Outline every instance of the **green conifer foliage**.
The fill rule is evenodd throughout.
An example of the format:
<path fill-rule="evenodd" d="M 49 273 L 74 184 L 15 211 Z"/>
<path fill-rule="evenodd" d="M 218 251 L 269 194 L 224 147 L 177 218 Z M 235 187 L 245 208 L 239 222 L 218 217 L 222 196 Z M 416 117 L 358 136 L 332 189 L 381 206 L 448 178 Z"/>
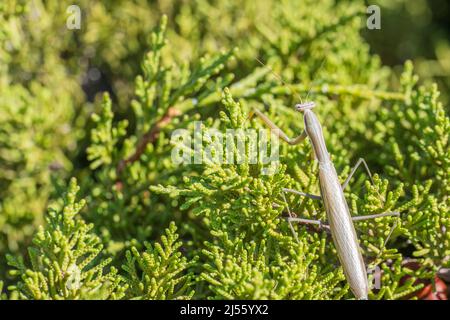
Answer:
<path fill-rule="evenodd" d="M 23 249 L 23 244 L 29 240 L 38 225 L 43 223 L 43 214 L 48 198 L 53 189 L 50 177 L 65 176 L 64 171 L 74 168 L 66 154 L 75 151 L 78 132 L 72 129 L 73 116 L 76 112 L 75 107 L 80 101 L 81 89 L 75 77 L 68 76 L 65 71 L 66 67 L 58 49 L 66 42 L 60 37 L 55 37 L 55 26 L 59 19 L 53 20 L 43 10 L 40 1 L 16 1 L 4 0 L 0 5 L 0 253 L 0 274 L 4 274 L 6 264 L 4 256 L 6 252 L 17 252 Z M 64 18 L 57 8 L 52 14 Z"/>
<path fill-rule="evenodd" d="M 429 88 L 421 87 L 417 88 L 418 77 L 413 74 L 413 66 L 409 61 L 405 67 L 405 71 L 402 76 L 402 90 L 405 94 L 405 101 L 400 101 L 380 109 L 374 116 L 374 125 L 377 131 L 373 141 L 386 150 L 378 161 L 382 163 L 388 161 L 393 164 L 386 168 L 387 173 L 401 181 L 411 184 L 433 178 L 434 183 L 432 188 L 436 194 L 445 197 L 449 195 L 450 156 L 449 139 L 450 121 L 442 104 L 438 101 L 439 93 L 435 85 Z"/>
<path fill-rule="evenodd" d="M 180 189 L 173 187 L 151 187 L 151 191 L 166 193 L 172 196 L 182 196 L 187 200 L 180 208 L 184 210 L 194 207 L 193 212 L 205 218 L 209 226 L 215 233 L 220 234 L 231 232 L 239 234 L 243 231 L 248 231 L 254 237 L 259 237 L 265 234 L 277 235 L 277 226 L 281 221 L 278 216 L 281 212 L 280 208 L 272 208 L 272 202 L 275 195 L 279 193 L 283 182 L 282 172 L 272 175 L 259 175 L 262 168 L 260 164 L 254 165 L 250 164 L 247 147 L 247 154 L 241 155 L 237 154 L 237 145 L 233 145 L 233 152 L 236 156 L 236 160 L 243 163 L 239 165 L 227 164 L 206 163 L 200 176 L 187 177 L 184 179 L 187 187 Z M 226 133 L 226 129 L 240 129 L 241 137 L 248 147 L 250 140 L 243 135 L 246 118 L 241 105 L 233 100 L 230 91 L 226 88 L 222 102 L 229 113 L 221 112 L 222 133 Z M 194 150 L 185 150 L 188 152 L 193 155 Z M 203 160 L 207 161 L 206 156 L 202 154 Z M 205 131 L 202 135 L 208 135 Z"/>
<path fill-rule="evenodd" d="M 90 202 L 96 215 L 91 218 L 95 221 L 102 220 L 101 233 L 110 251 L 116 251 L 130 246 L 133 239 L 140 240 L 135 245 L 142 246 L 143 241 L 148 240 L 155 225 L 163 226 L 168 223 L 170 216 L 164 216 L 160 209 L 151 206 L 158 200 L 150 196 L 147 187 L 160 181 L 179 180 L 181 168 L 174 166 L 170 159 L 171 150 L 170 139 L 167 132 L 184 126 L 186 122 L 180 115 L 198 105 L 209 105 L 218 100 L 216 92 L 231 81 L 230 77 L 213 79 L 224 67 L 227 60 L 231 58 L 232 52 L 221 53 L 211 57 L 203 57 L 196 66 L 165 66 L 161 58 L 163 49 L 166 43 L 165 33 L 167 20 L 163 16 L 161 24 L 152 35 L 152 49 L 144 59 L 142 64 L 143 74 L 136 77 L 135 84 L 135 99 L 131 101 L 131 109 L 136 120 L 127 133 L 128 121 L 124 119 L 115 124 L 111 101 L 108 95 L 104 95 L 101 112 L 92 116 L 95 125 L 91 133 L 91 144 L 87 151 L 91 169 L 95 169 L 96 180 L 88 181 L 92 193 Z M 154 214 L 148 214 L 148 210 L 152 210 Z M 174 105 L 181 106 L 175 110 Z"/>
<path fill-rule="evenodd" d="M 233 241 L 224 236 L 219 245 L 208 243 L 203 251 L 206 259 L 200 278 L 207 282 L 212 293 L 210 297 L 217 299 L 312 299 L 316 300 L 341 298 L 348 290 L 347 286 L 340 287 L 338 283 L 344 279 L 341 271 L 328 271 L 319 269 L 312 261 L 319 259 L 315 253 L 320 249 L 316 247 L 311 247 L 306 242 L 300 243 L 293 242 L 281 244 L 271 241 L 272 245 L 268 245 L 264 239 L 260 242 L 242 240 L 239 236 Z"/>
<path fill-rule="evenodd" d="M 178 239 L 177 229 L 173 221 L 169 227 L 161 238 L 161 244 L 156 242 L 153 246 L 151 243 L 145 243 L 146 250 L 141 253 L 134 247 L 126 253 L 126 263 L 122 267 L 126 273 L 125 280 L 129 286 L 128 297 L 136 299 L 189 299 L 195 294 L 192 288 L 195 279 L 193 273 L 184 274 L 188 268 L 192 267 L 195 263 L 195 258 L 189 261 L 178 251 L 183 244 Z"/>
<path fill-rule="evenodd" d="M 367 267 L 381 271 L 381 287 L 371 289 L 370 299 L 414 299 L 415 293 L 433 280 L 439 268 L 450 267 L 450 185 L 449 110 L 441 103 L 436 85 L 423 86 L 407 61 L 397 87 L 395 70 L 382 65 L 360 34 L 366 23 L 365 1 L 301 0 L 224 1 L 218 0 L 186 1 L 77 1 L 82 11 L 81 30 L 66 29 L 67 0 L 29 1 L 4 0 L 0 5 L 0 280 L 0 299 L 353 299 L 344 276 L 330 234 L 324 229 L 286 222 L 289 212 L 303 218 L 327 220 L 322 202 L 292 194 L 283 195 L 283 187 L 319 195 L 318 166 L 309 140 L 294 146 L 279 144 L 279 162 L 270 164 L 251 160 L 251 147 L 256 139 L 243 133 L 266 128 L 258 118 L 248 118 L 252 109 L 261 110 L 292 138 L 303 131 L 303 117 L 291 107 L 303 100 L 314 100 L 330 154 L 342 183 L 359 157 L 368 161 L 374 184 L 360 168 L 344 191 L 352 216 L 397 211 L 401 216 L 354 222 Z M 218 141 L 212 130 L 225 136 L 232 129 L 246 148 L 230 163 L 217 163 L 206 157 L 226 149 L 225 141 Z M 170 137 L 177 129 L 201 139 L 202 151 Z M 189 157 L 202 156 L 202 163 L 175 164 L 172 157 L 174 149 Z M 88 75 L 92 67 L 101 72 L 101 80 L 90 82 Z M 97 92 L 102 99 L 82 95 L 82 88 Z M 267 136 L 268 153 L 276 148 L 277 140 Z M 73 179 L 67 188 L 65 181 L 75 175 L 80 186 Z"/>
<path fill-rule="evenodd" d="M 46 196 L 50 191 L 50 177 L 52 173 L 62 168 L 72 166 L 64 154 L 64 144 L 71 144 L 68 135 L 68 124 L 60 121 L 65 111 L 59 110 L 50 91 L 35 83 L 29 91 L 20 85 L 1 86 L 4 93 L 0 98 L 0 218 L 0 249 L 17 250 L 21 241 L 28 236 L 32 235 L 34 225 L 42 223 L 42 219 L 39 215 L 45 207 Z"/>
<path fill-rule="evenodd" d="M 33 245 L 28 248 L 29 267 L 22 257 L 7 256 L 8 263 L 13 269 L 9 272 L 20 279 L 17 284 L 9 288 L 12 292 L 12 296 L 21 299 L 115 299 L 123 296 L 124 287 L 119 285 L 121 280 L 116 276 L 117 270 L 113 268 L 108 272 L 107 267 L 111 259 L 98 259 L 103 247 L 98 237 L 90 231 L 93 226 L 85 223 L 78 215 L 80 211 L 85 205 L 85 200 L 77 201 L 76 196 L 79 188 L 73 178 L 63 199 L 62 207 L 50 208 L 46 220 L 46 226 L 41 228 L 33 239 Z"/>

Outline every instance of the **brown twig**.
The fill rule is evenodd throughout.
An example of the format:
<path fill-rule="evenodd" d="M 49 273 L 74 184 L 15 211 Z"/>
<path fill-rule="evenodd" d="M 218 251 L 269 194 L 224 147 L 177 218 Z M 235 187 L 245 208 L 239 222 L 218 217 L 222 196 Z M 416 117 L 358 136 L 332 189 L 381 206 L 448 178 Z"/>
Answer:
<path fill-rule="evenodd" d="M 145 150 L 146 146 L 150 143 L 154 143 L 156 140 L 162 128 L 166 125 L 175 117 L 181 114 L 179 110 L 174 107 L 170 107 L 162 117 L 162 118 L 153 125 L 141 138 L 137 145 L 135 152 L 131 156 L 126 159 L 120 161 L 116 170 L 118 178 L 123 170 L 124 170 L 127 165 L 136 161 L 137 161 Z"/>

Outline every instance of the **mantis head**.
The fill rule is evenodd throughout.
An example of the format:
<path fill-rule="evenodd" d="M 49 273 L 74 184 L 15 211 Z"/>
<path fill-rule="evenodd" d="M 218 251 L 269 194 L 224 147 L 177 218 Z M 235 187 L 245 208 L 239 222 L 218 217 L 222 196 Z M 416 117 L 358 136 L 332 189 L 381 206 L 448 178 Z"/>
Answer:
<path fill-rule="evenodd" d="M 307 102 L 298 104 L 295 105 L 295 109 L 298 111 L 303 112 L 306 110 L 309 110 L 315 107 L 315 102 L 311 101 Z"/>

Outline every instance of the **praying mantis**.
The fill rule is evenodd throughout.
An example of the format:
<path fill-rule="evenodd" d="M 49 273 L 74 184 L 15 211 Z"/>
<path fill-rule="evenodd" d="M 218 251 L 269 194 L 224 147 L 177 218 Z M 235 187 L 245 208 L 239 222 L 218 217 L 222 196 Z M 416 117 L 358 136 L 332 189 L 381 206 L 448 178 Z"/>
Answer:
<path fill-rule="evenodd" d="M 313 100 L 295 105 L 295 109 L 303 114 L 304 124 L 304 131 L 295 138 L 291 139 L 263 113 L 256 109 L 251 112 L 256 114 L 272 131 L 280 139 L 291 145 L 299 144 L 308 137 L 312 145 L 314 153 L 319 165 L 319 175 L 320 195 L 314 195 L 291 189 L 283 188 L 282 193 L 289 215 L 288 221 L 292 232 L 296 235 L 291 222 L 323 226 L 322 221 L 292 217 L 284 192 L 292 193 L 318 200 L 322 200 L 327 215 L 328 225 L 344 274 L 351 290 L 357 299 L 368 300 L 369 287 L 366 268 L 359 245 L 353 221 L 377 218 L 388 216 L 400 216 L 399 212 L 389 212 L 378 214 L 352 217 L 343 191 L 349 182 L 358 167 L 363 164 L 372 182 L 372 177 L 366 162 L 361 157 L 353 168 L 345 182 L 341 185 L 335 168 L 327 149 L 321 125 L 316 115 L 312 110 L 315 106 Z M 395 223 L 384 243 L 386 243 L 396 226 Z"/>

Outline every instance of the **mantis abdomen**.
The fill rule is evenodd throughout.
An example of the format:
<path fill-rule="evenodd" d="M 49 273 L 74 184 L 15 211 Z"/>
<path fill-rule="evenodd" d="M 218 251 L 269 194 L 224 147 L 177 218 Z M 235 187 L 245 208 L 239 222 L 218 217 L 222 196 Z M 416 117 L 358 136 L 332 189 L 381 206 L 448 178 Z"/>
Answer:
<path fill-rule="evenodd" d="M 343 268 L 346 277 L 353 292 L 358 299 L 368 299 L 368 283 L 365 265 L 362 257 L 356 233 L 347 203 L 338 176 L 327 149 L 321 125 L 315 114 L 309 109 L 303 109 L 304 115 L 305 130 L 310 140 L 314 150 L 315 155 L 319 163 L 319 180 L 322 200 L 324 205 L 331 232 L 339 259 Z"/>
<path fill-rule="evenodd" d="M 352 291 L 358 299 L 367 299 L 369 290 L 366 269 L 359 246 L 356 233 L 346 200 L 334 166 L 331 162 L 324 162 L 319 164 L 319 180 L 322 198 L 330 228 L 330 230 L 340 262 L 347 280 Z"/>

